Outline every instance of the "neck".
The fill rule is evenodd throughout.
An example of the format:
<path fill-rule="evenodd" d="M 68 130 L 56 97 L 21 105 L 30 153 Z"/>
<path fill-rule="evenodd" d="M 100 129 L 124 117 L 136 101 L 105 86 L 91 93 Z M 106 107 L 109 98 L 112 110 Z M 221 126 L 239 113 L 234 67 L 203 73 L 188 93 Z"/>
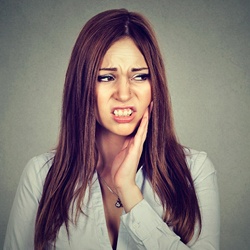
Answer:
<path fill-rule="evenodd" d="M 111 170 L 113 161 L 116 156 L 121 150 L 124 143 L 127 137 L 114 134 L 102 128 L 98 128 L 99 130 L 97 134 L 97 145 L 100 155 L 98 163 L 97 169 L 100 175 L 104 176 L 109 175 Z"/>

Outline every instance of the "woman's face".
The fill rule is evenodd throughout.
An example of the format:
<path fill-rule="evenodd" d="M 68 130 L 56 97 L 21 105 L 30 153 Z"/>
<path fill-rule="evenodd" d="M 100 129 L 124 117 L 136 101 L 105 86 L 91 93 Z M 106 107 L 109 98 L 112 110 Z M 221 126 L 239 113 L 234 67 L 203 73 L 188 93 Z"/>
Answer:
<path fill-rule="evenodd" d="M 149 70 L 144 58 L 138 48 L 130 38 L 124 38 L 114 43 L 107 51 L 101 63 L 96 84 L 97 110 L 97 121 L 106 130 L 116 135 L 125 136 L 132 134 L 138 125 L 145 111 L 148 107 L 151 101 L 151 90 Z"/>

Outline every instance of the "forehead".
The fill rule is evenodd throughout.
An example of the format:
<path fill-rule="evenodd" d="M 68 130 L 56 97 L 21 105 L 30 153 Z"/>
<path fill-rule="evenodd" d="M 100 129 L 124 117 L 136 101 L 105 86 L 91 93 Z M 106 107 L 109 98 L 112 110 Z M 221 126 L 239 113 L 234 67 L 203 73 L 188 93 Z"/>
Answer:
<path fill-rule="evenodd" d="M 141 66 L 145 66 L 147 65 L 145 61 L 144 57 L 140 51 L 131 38 L 122 38 L 114 43 L 107 51 L 105 54 L 101 65 L 103 66 L 107 64 L 121 64 L 119 63 L 126 64 L 137 64 Z"/>

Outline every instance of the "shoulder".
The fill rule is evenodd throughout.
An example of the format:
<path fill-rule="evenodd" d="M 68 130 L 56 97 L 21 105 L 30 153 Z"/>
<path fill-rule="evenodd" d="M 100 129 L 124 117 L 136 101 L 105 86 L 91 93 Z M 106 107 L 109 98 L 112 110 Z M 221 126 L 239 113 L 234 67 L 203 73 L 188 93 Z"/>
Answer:
<path fill-rule="evenodd" d="M 38 156 L 36 156 L 29 160 L 23 171 L 20 181 L 20 184 L 30 189 L 30 191 L 34 192 L 34 193 L 38 192 L 40 193 L 43 187 L 44 181 L 52 164 L 54 157 L 55 152 L 47 152 L 49 153 L 45 153 Z"/>
<path fill-rule="evenodd" d="M 206 152 L 194 150 L 195 149 L 189 149 L 185 148 L 184 150 L 186 158 L 186 161 L 191 173 L 194 182 L 201 181 L 210 175 L 216 173 L 215 167 L 209 158 Z"/>
<path fill-rule="evenodd" d="M 39 175 L 44 176 L 42 175 L 46 174 L 46 176 L 49 169 L 50 168 L 54 158 L 54 152 L 48 152 L 34 157 L 31 159 L 30 159 L 25 168 L 23 174 L 29 175 L 32 174 Z"/>

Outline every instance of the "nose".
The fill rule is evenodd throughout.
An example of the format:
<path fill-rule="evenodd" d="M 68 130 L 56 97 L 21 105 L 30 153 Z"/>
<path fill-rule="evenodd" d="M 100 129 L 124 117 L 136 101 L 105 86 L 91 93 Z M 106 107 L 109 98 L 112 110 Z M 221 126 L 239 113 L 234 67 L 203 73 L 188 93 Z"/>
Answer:
<path fill-rule="evenodd" d="M 114 96 L 115 99 L 119 101 L 124 102 L 128 101 L 131 97 L 131 87 L 128 79 L 122 79 L 118 82 L 117 82 L 115 91 Z"/>

